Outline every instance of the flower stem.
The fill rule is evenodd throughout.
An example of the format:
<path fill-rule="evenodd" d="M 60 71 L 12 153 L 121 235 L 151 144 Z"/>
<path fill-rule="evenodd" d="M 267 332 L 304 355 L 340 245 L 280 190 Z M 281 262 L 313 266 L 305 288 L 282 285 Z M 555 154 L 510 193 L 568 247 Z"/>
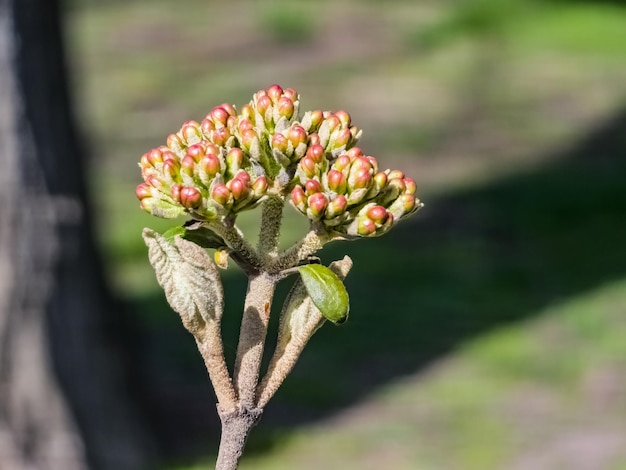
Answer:
<path fill-rule="evenodd" d="M 216 464 L 216 470 L 233 470 L 237 469 L 239 460 L 241 456 L 251 429 L 256 425 L 262 415 L 262 410 L 256 409 L 237 408 L 233 410 L 224 411 L 218 408 L 219 415 L 222 423 L 222 432 L 218 456 Z"/>

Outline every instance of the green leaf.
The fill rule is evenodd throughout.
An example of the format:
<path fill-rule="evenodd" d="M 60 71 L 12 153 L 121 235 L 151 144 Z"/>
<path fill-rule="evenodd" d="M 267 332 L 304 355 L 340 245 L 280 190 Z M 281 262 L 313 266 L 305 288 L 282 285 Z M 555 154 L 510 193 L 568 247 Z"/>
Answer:
<path fill-rule="evenodd" d="M 348 294 L 343 283 L 335 273 L 325 266 L 318 264 L 309 264 L 298 268 L 305 287 L 312 301 L 326 319 L 336 324 L 342 324 L 347 320 L 349 309 L 349 299 Z"/>

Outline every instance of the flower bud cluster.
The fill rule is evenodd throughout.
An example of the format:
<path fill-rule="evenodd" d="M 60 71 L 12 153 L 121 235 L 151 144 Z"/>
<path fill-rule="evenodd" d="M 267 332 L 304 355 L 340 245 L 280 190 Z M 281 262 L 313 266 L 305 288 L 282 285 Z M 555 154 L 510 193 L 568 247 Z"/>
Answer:
<path fill-rule="evenodd" d="M 379 171 L 378 164 L 374 157 L 363 155 L 361 149 L 355 147 L 340 155 L 335 159 L 328 159 L 323 147 L 319 144 L 309 147 L 305 156 L 299 161 L 296 173 L 298 183 L 292 188 L 291 201 L 295 208 L 312 220 L 321 222 L 330 230 L 350 237 L 377 236 L 383 234 L 402 218 L 411 214 L 421 207 L 421 202 L 415 196 L 416 186 L 413 180 L 396 170 Z"/>
<path fill-rule="evenodd" d="M 261 201 L 269 186 L 265 175 L 256 176 L 252 171 L 247 157 L 241 149 L 236 147 L 227 148 L 208 142 L 203 137 L 202 128 L 208 117 L 202 124 L 192 121 L 186 122 L 178 133 L 170 136 L 167 141 L 168 145 L 151 150 L 142 156 L 140 164 L 144 181 L 136 187 L 136 194 L 143 209 L 155 215 L 168 218 L 187 213 L 198 219 L 207 220 L 221 219 L 230 213 L 236 213 L 256 206 Z M 211 114 L 218 114 L 215 107 Z"/>

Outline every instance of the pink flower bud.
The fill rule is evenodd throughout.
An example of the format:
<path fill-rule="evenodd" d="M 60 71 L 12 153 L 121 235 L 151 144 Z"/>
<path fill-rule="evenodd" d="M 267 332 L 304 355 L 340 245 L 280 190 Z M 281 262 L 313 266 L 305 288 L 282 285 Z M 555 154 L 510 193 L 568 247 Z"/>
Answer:
<path fill-rule="evenodd" d="M 200 192 L 197 188 L 191 187 L 183 187 L 180 191 L 180 201 L 183 206 L 189 209 L 193 209 L 197 208 L 201 205 L 202 201 L 202 196 Z"/>
<path fill-rule="evenodd" d="M 278 150 L 284 154 L 287 154 L 288 150 L 288 140 L 282 133 L 277 133 L 272 136 L 271 147 Z"/>
<path fill-rule="evenodd" d="M 226 163 L 229 168 L 233 173 L 237 171 L 242 166 L 244 157 L 241 149 L 234 147 L 229 150 L 226 156 Z"/>
<path fill-rule="evenodd" d="M 218 184 L 213 187 L 211 194 L 212 199 L 223 206 L 227 204 L 230 198 L 230 191 L 225 184 Z"/>
<path fill-rule="evenodd" d="M 201 143 L 196 143 L 198 144 L 191 145 L 187 150 L 186 156 L 191 156 L 195 162 L 198 162 L 204 156 L 206 151 L 205 146 Z"/>
<path fill-rule="evenodd" d="M 347 155 L 352 159 L 363 156 L 362 150 L 361 149 L 357 147 L 353 147 L 347 151 Z"/>
<path fill-rule="evenodd" d="M 312 195 L 316 193 L 321 193 L 322 189 L 322 187 L 318 181 L 313 179 L 309 179 L 305 184 L 305 191 L 308 196 Z"/>
<path fill-rule="evenodd" d="M 174 201 L 179 203 L 180 201 L 180 194 L 183 187 L 183 186 L 179 184 L 175 184 L 171 186 L 170 192 L 171 196 Z"/>
<path fill-rule="evenodd" d="M 385 223 L 389 217 L 389 213 L 383 206 L 377 205 L 368 209 L 366 213 L 367 217 L 375 222 L 376 224 L 381 225 Z"/>
<path fill-rule="evenodd" d="M 369 156 L 366 157 L 366 158 L 370 164 L 373 169 L 373 172 L 376 173 L 378 172 L 378 163 L 375 157 Z"/>
<path fill-rule="evenodd" d="M 404 180 L 405 186 L 405 190 L 406 194 L 413 195 L 415 194 L 416 190 L 416 185 L 414 180 L 408 177 L 405 177 Z"/>
<path fill-rule="evenodd" d="M 136 195 L 139 200 L 141 200 L 152 196 L 151 188 L 146 182 L 139 184 L 136 188 Z"/>
<path fill-rule="evenodd" d="M 143 154 L 140 160 L 140 167 L 143 169 L 141 170 L 146 169 L 152 167 L 152 165 L 148 159 L 148 153 L 144 153 L 146 154 Z"/>
<path fill-rule="evenodd" d="M 278 101 L 277 108 L 280 116 L 286 117 L 288 119 L 292 118 L 294 111 L 294 104 L 290 98 L 283 97 Z"/>
<path fill-rule="evenodd" d="M 343 127 L 348 128 L 350 125 L 351 121 L 351 117 L 346 111 L 342 110 L 341 110 L 334 113 L 341 123 Z"/>
<path fill-rule="evenodd" d="M 206 173 L 210 177 L 214 177 L 220 170 L 220 162 L 217 156 L 212 154 L 207 154 L 201 159 L 200 164 Z"/>
<path fill-rule="evenodd" d="M 301 159 L 299 163 L 305 175 L 309 178 L 313 178 L 317 173 L 317 169 L 315 163 L 311 157 L 307 156 Z"/>
<path fill-rule="evenodd" d="M 170 134 L 167 138 L 166 143 L 168 148 L 169 148 L 174 151 L 177 151 L 182 148 L 184 144 L 179 136 L 175 134 Z"/>
<path fill-rule="evenodd" d="M 261 115 L 262 116 L 264 116 L 267 110 L 271 105 L 272 107 L 272 101 L 270 97 L 266 95 L 257 98 L 257 109 Z"/>
<path fill-rule="evenodd" d="M 181 170 L 185 173 L 190 176 L 193 176 L 195 167 L 195 162 L 194 158 L 190 155 L 186 155 L 181 162 Z"/>
<path fill-rule="evenodd" d="M 225 110 L 226 110 L 229 116 L 236 116 L 237 114 L 235 107 L 232 104 L 228 103 L 224 103 L 219 106 L 221 107 Z"/>
<path fill-rule="evenodd" d="M 335 169 L 331 169 L 328 173 L 328 187 L 333 191 L 339 193 L 344 193 L 346 190 L 346 181 L 343 173 Z"/>
<path fill-rule="evenodd" d="M 310 196 L 307 201 L 309 209 L 312 215 L 316 218 L 318 218 L 322 216 L 325 210 L 328 205 L 328 200 L 327 196 L 323 193 L 317 193 Z"/>
<path fill-rule="evenodd" d="M 309 135 L 309 144 L 312 145 L 319 145 L 320 143 L 320 139 L 318 134 L 314 133 Z"/>
<path fill-rule="evenodd" d="M 280 86 L 275 84 L 276 85 L 273 85 L 267 89 L 267 94 L 271 99 L 273 103 L 277 103 L 283 94 L 283 90 Z"/>
<path fill-rule="evenodd" d="M 403 179 L 397 178 L 391 178 L 391 175 L 395 172 L 393 172 L 387 177 L 389 178 L 388 182 L 388 186 L 392 187 L 397 189 L 398 194 L 401 194 L 405 192 L 406 188 L 405 184 Z"/>
<path fill-rule="evenodd" d="M 298 99 L 298 95 L 296 91 L 292 88 L 288 88 L 283 91 L 283 95 L 286 97 L 287 97 L 293 101 L 295 101 Z"/>
<path fill-rule="evenodd" d="M 238 200 L 246 196 L 248 193 L 246 182 L 242 179 L 234 178 L 236 179 L 231 180 L 228 185 L 231 192 L 235 200 Z"/>
<path fill-rule="evenodd" d="M 218 123 L 225 127 L 229 114 L 223 107 L 219 106 L 214 108 L 213 108 L 209 115 L 211 120 L 215 123 Z"/>
<path fill-rule="evenodd" d="M 198 122 L 192 120 L 186 121 L 183 125 L 181 129 L 181 133 L 183 138 L 188 144 L 192 144 L 196 143 L 201 140 L 200 126 Z"/>
<path fill-rule="evenodd" d="M 241 134 L 242 134 L 249 129 L 253 129 L 253 125 L 251 121 L 247 119 L 241 119 L 238 124 L 238 129 Z"/>
<path fill-rule="evenodd" d="M 180 164 L 177 160 L 171 159 L 167 159 L 163 164 L 163 173 L 170 176 L 172 179 L 176 179 L 178 177 L 180 169 Z"/>
<path fill-rule="evenodd" d="M 215 125 L 213 121 L 208 118 L 205 118 L 201 123 L 200 128 L 202 133 L 207 137 L 211 135 L 211 134 L 215 129 Z"/>
<path fill-rule="evenodd" d="M 307 143 L 307 139 L 308 135 L 304 128 L 298 125 L 295 125 L 290 128 L 288 132 L 288 138 L 292 144 L 295 149 L 299 144 L 303 143 Z"/>
<path fill-rule="evenodd" d="M 241 143 L 243 147 L 249 150 L 252 146 L 255 140 L 258 139 L 257 133 L 252 129 L 248 129 L 242 132 L 241 140 Z"/>
<path fill-rule="evenodd" d="M 378 172 L 374 177 L 374 183 L 379 190 L 383 188 L 387 183 L 387 177 L 386 173 L 382 172 Z"/>
<path fill-rule="evenodd" d="M 268 179 L 264 176 L 259 176 L 252 185 L 252 190 L 254 194 L 257 198 L 261 197 L 267 190 L 269 186 L 267 180 Z"/>
<path fill-rule="evenodd" d="M 240 170 L 235 176 L 234 179 L 239 179 L 244 182 L 244 184 L 248 185 L 250 181 L 250 177 L 248 173 L 244 170 Z"/>
<path fill-rule="evenodd" d="M 254 117 L 255 115 L 253 107 L 249 104 L 247 104 L 241 107 L 241 115 L 244 120 L 253 121 L 254 121 Z"/>
<path fill-rule="evenodd" d="M 222 127 L 214 130 L 212 136 L 212 141 L 217 145 L 224 146 L 227 142 L 231 135 L 229 129 L 226 127 Z"/>
<path fill-rule="evenodd" d="M 326 218 L 330 218 L 335 217 L 345 212 L 347 205 L 347 200 L 345 196 L 339 194 L 339 195 L 335 196 L 328 206 L 325 216 Z"/>
<path fill-rule="evenodd" d="M 376 226 L 375 222 L 368 218 L 363 218 L 358 221 L 357 230 L 358 235 L 365 236 L 370 236 L 376 233 Z"/>
<path fill-rule="evenodd" d="M 345 170 L 350 167 L 351 162 L 351 158 L 346 154 L 339 156 L 336 160 L 333 165 L 333 168 L 341 172 Z"/>
<path fill-rule="evenodd" d="M 334 137 L 334 142 L 333 146 L 334 148 L 338 148 L 343 146 L 347 146 L 351 141 L 352 140 L 352 136 L 349 129 L 341 129 Z"/>
<path fill-rule="evenodd" d="M 396 179 L 404 179 L 405 177 L 404 173 L 402 171 L 396 170 L 394 170 L 389 172 L 388 177 L 389 180 Z"/>
<path fill-rule="evenodd" d="M 160 189 L 163 187 L 163 183 L 158 177 L 154 175 L 151 175 L 146 178 L 146 183 L 152 187 L 156 189 Z"/>
<path fill-rule="evenodd" d="M 163 162 L 163 158 L 162 153 L 160 149 L 151 149 L 147 154 L 147 159 L 149 163 L 153 166 L 157 163 Z"/>
<path fill-rule="evenodd" d="M 306 156 L 312 159 L 314 163 L 321 163 L 324 157 L 325 153 L 324 149 L 321 145 L 317 144 L 313 144 L 315 145 L 310 145 L 307 151 Z"/>
<path fill-rule="evenodd" d="M 316 111 L 311 111 L 311 128 L 315 130 L 317 130 L 321 124 L 324 118 L 323 114 L 321 110 L 314 110 Z"/>
<path fill-rule="evenodd" d="M 291 193 L 291 199 L 293 203 L 299 210 L 304 211 L 306 206 L 306 200 L 307 198 L 303 189 L 301 186 L 295 186 Z"/>

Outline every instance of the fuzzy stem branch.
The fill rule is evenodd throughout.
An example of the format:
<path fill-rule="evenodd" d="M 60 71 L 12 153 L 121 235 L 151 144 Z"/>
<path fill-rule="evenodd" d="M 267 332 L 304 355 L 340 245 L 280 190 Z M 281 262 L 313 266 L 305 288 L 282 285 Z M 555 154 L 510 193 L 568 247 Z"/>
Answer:
<path fill-rule="evenodd" d="M 234 372 L 234 382 L 241 406 L 251 409 L 255 407 L 256 391 L 263 352 L 276 280 L 265 273 L 250 277 L 244 308 Z"/>
<path fill-rule="evenodd" d="M 220 326 L 219 322 L 213 321 L 207 323 L 203 329 L 194 334 L 198 348 L 204 360 L 211 381 L 215 391 L 220 408 L 226 410 L 230 410 L 235 408 L 237 403 L 237 396 L 228 371 L 223 352 L 223 346 Z"/>
<path fill-rule="evenodd" d="M 277 273 L 296 266 L 302 261 L 322 248 L 324 244 L 332 240 L 331 237 L 325 234 L 319 234 L 311 229 L 304 238 L 297 242 L 278 256 L 273 263 L 271 263 L 267 270 L 272 273 Z"/>
<path fill-rule="evenodd" d="M 233 470 L 237 469 L 239 460 L 241 456 L 251 429 L 256 425 L 262 415 L 262 410 L 254 408 L 254 409 L 239 408 L 225 411 L 218 406 L 218 411 L 222 424 L 222 434 L 216 466 L 216 470 Z"/>
<path fill-rule="evenodd" d="M 246 265 L 258 272 L 261 269 L 263 262 L 256 250 L 245 240 L 241 231 L 235 226 L 227 227 L 219 223 L 211 223 L 207 226 L 221 237 L 242 261 Z M 249 269 L 243 269 L 248 273 Z"/>
<path fill-rule="evenodd" d="M 269 198 L 262 206 L 262 212 L 259 236 L 258 249 L 260 256 L 268 260 L 274 258 L 277 254 L 284 204 L 284 200 L 279 197 L 274 196 Z"/>

